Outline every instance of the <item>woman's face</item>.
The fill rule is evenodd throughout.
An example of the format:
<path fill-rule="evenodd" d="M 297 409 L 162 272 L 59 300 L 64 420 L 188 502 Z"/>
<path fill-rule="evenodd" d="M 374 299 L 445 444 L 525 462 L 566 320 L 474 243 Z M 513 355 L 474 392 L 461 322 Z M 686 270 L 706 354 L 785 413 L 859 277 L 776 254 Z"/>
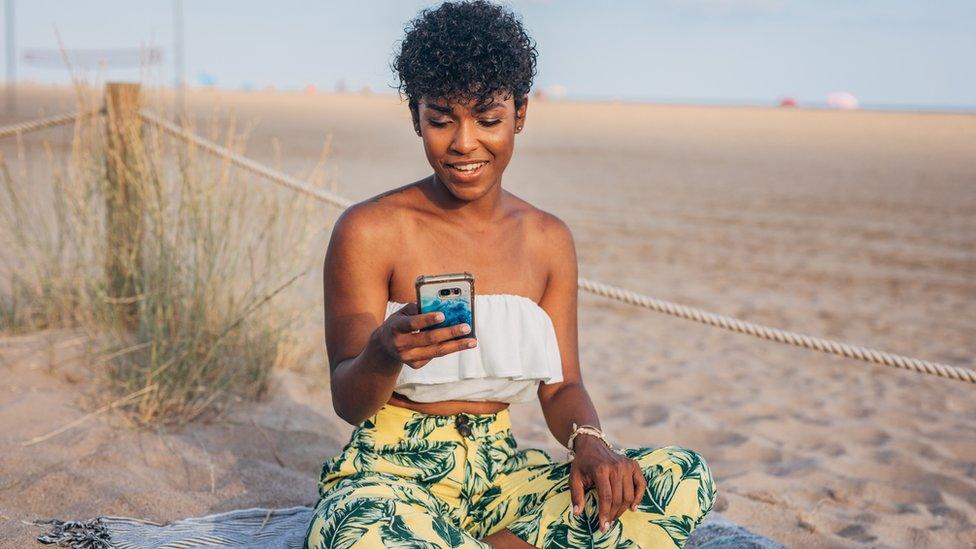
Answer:
<path fill-rule="evenodd" d="M 426 155 L 438 178 L 456 197 L 466 200 L 478 198 L 501 181 L 501 175 L 512 157 L 515 133 L 520 132 L 524 123 L 527 98 L 516 112 L 513 96 L 503 100 L 504 93 L 498 93 L 492 102 L 478 105 L 472 100 L 465 104 L 424 97 L 419 100 L 415 127 L 422 136 Z"/>

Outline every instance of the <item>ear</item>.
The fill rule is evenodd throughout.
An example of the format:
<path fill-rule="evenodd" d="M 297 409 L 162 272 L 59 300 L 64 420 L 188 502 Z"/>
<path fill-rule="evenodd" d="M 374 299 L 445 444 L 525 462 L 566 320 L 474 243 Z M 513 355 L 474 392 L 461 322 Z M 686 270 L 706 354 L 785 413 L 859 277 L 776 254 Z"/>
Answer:
<path fill-rule="evenodd" d="M 418 136 L 421 135 L 419 115 L 418 109 L 414 108 L 410 108 L 411 116 L 414 129 Z"/>
<path fill-rule="evenodd" d="M 516 111 L 515 116 L 515 123 L 516 133 L 520 132 L 524 125 L 526 118 L 527 109 L 529 98 L 528 94 L 524 97 L 520 106 Z"/>

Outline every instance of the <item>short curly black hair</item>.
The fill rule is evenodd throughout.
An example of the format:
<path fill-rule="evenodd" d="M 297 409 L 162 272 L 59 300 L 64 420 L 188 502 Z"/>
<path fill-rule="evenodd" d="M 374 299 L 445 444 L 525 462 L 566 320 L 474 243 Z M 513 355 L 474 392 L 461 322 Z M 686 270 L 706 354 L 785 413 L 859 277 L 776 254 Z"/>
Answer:
<path fill-rule="evenodd" d="M 514 98 L 516 108 L 520 107 L 530 90 L 536 71 L 537 50 L 534 40 L 527 34 L 518 15 L 486 0 L 471 0 L 456 2 L 445 2 L 436 8 L 424 8 L 405 28 L 406 33 L 392 66 L 399 77 L 398 91 L 407 96 L 410 108 L 415 114 L 421 97 L 466 101 L 476 98 L 479 105 L 488 103 L 498 91 Z"/>

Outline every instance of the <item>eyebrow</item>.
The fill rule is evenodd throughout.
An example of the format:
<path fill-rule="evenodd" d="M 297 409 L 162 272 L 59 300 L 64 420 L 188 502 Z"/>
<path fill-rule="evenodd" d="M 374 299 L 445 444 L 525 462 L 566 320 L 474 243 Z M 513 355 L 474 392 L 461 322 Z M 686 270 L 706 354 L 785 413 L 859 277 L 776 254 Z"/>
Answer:
<path fill-rule="evenodd" d="M 474 109 L 476 113 L 482 113 L 492 109 L 505 106 L 501 103 L 497 102 L 491 102 L 493 103 L 476 106 Z"/>
<path fill-rule="evenodd" d="M 476 106 L 474 108 L 475 113 L 482 113 L 498 107 L 503 107 L 504 105 L 496 101 L 489 104 L 484 104 Z M 454 110 L 449 106 L 445 106 L 434 104 L 427 104 L 427 107 L 445 114 L 452 114 Z"/>

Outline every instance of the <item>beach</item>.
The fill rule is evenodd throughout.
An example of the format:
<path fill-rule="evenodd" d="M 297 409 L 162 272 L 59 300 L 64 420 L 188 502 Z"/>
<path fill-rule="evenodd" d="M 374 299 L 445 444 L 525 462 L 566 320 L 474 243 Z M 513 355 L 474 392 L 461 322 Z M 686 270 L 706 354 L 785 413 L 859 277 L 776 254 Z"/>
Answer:
<path fill-rule="evenodd" d="M 976 368 L 976 115 L 532 100 L 502 187 L 565 221 L 573 231 L 582 277 L 748 321 L 957 366 Z M 719 495 L 716 510 L 752 530 L 792 547 L 972 547 L 976 542 L 976 389 L 972 384 L 851 360 L 738 334 L 649 311 L 580 291 L 579 341 L 582 375 L 608 437 L 616 446 L 684 445 L 701 453 L 712 467 Z M 71 329 L 0 338 L 0 539 L 3 546 L 27 547 L 42 530 L 23 521 L 121 515 L 164 521 L 254 506 L 314 505 L 320 464 L 340 450 L 352 429 L 333 412 L 324 350 L 302 367 L 274 373 L 275 386 L 262 402 L 239 404 L 228 420 L 164 433 L 133 429 L 119 413 L 108 411 L 36 444 L 22 444 L 89 414 L 92 374 L 75 358 L 85 336 Z M 194 114 L 254 124 L 245 154 L 300 178 L 308 174 L 331 138 L 325 173 L 339 195 L 358 201 L 431 173 L 405 103 L 389 94 L 251 92 L 190 90 L 186 103 Z M 549 433 L 537 402 L 512 405 L 513 430 L 520 447 L 538 447 L 563 460 L 566 450 Z M 21 86 L 19 120 L 73 110 L 72 90 L 62 86 Z M 29 179 L 48 175 L 41 142 L 50 139 L 55 152 L 67 150 L 72 130 L 60 128 L 25 135 Z M 321 231 L 312 254 L 318 264 L 301 288 L 311 302 L 322 304 L 321 263 L 336 209 L 322 203 Z M 321 310 L 315 309 L 302 335 L 322 341 Z M 15 139 L 3 139 L 0 148 L 8 162 L 17 162 Z M 168 109 L 172 98 L 148 106 Z"/>

